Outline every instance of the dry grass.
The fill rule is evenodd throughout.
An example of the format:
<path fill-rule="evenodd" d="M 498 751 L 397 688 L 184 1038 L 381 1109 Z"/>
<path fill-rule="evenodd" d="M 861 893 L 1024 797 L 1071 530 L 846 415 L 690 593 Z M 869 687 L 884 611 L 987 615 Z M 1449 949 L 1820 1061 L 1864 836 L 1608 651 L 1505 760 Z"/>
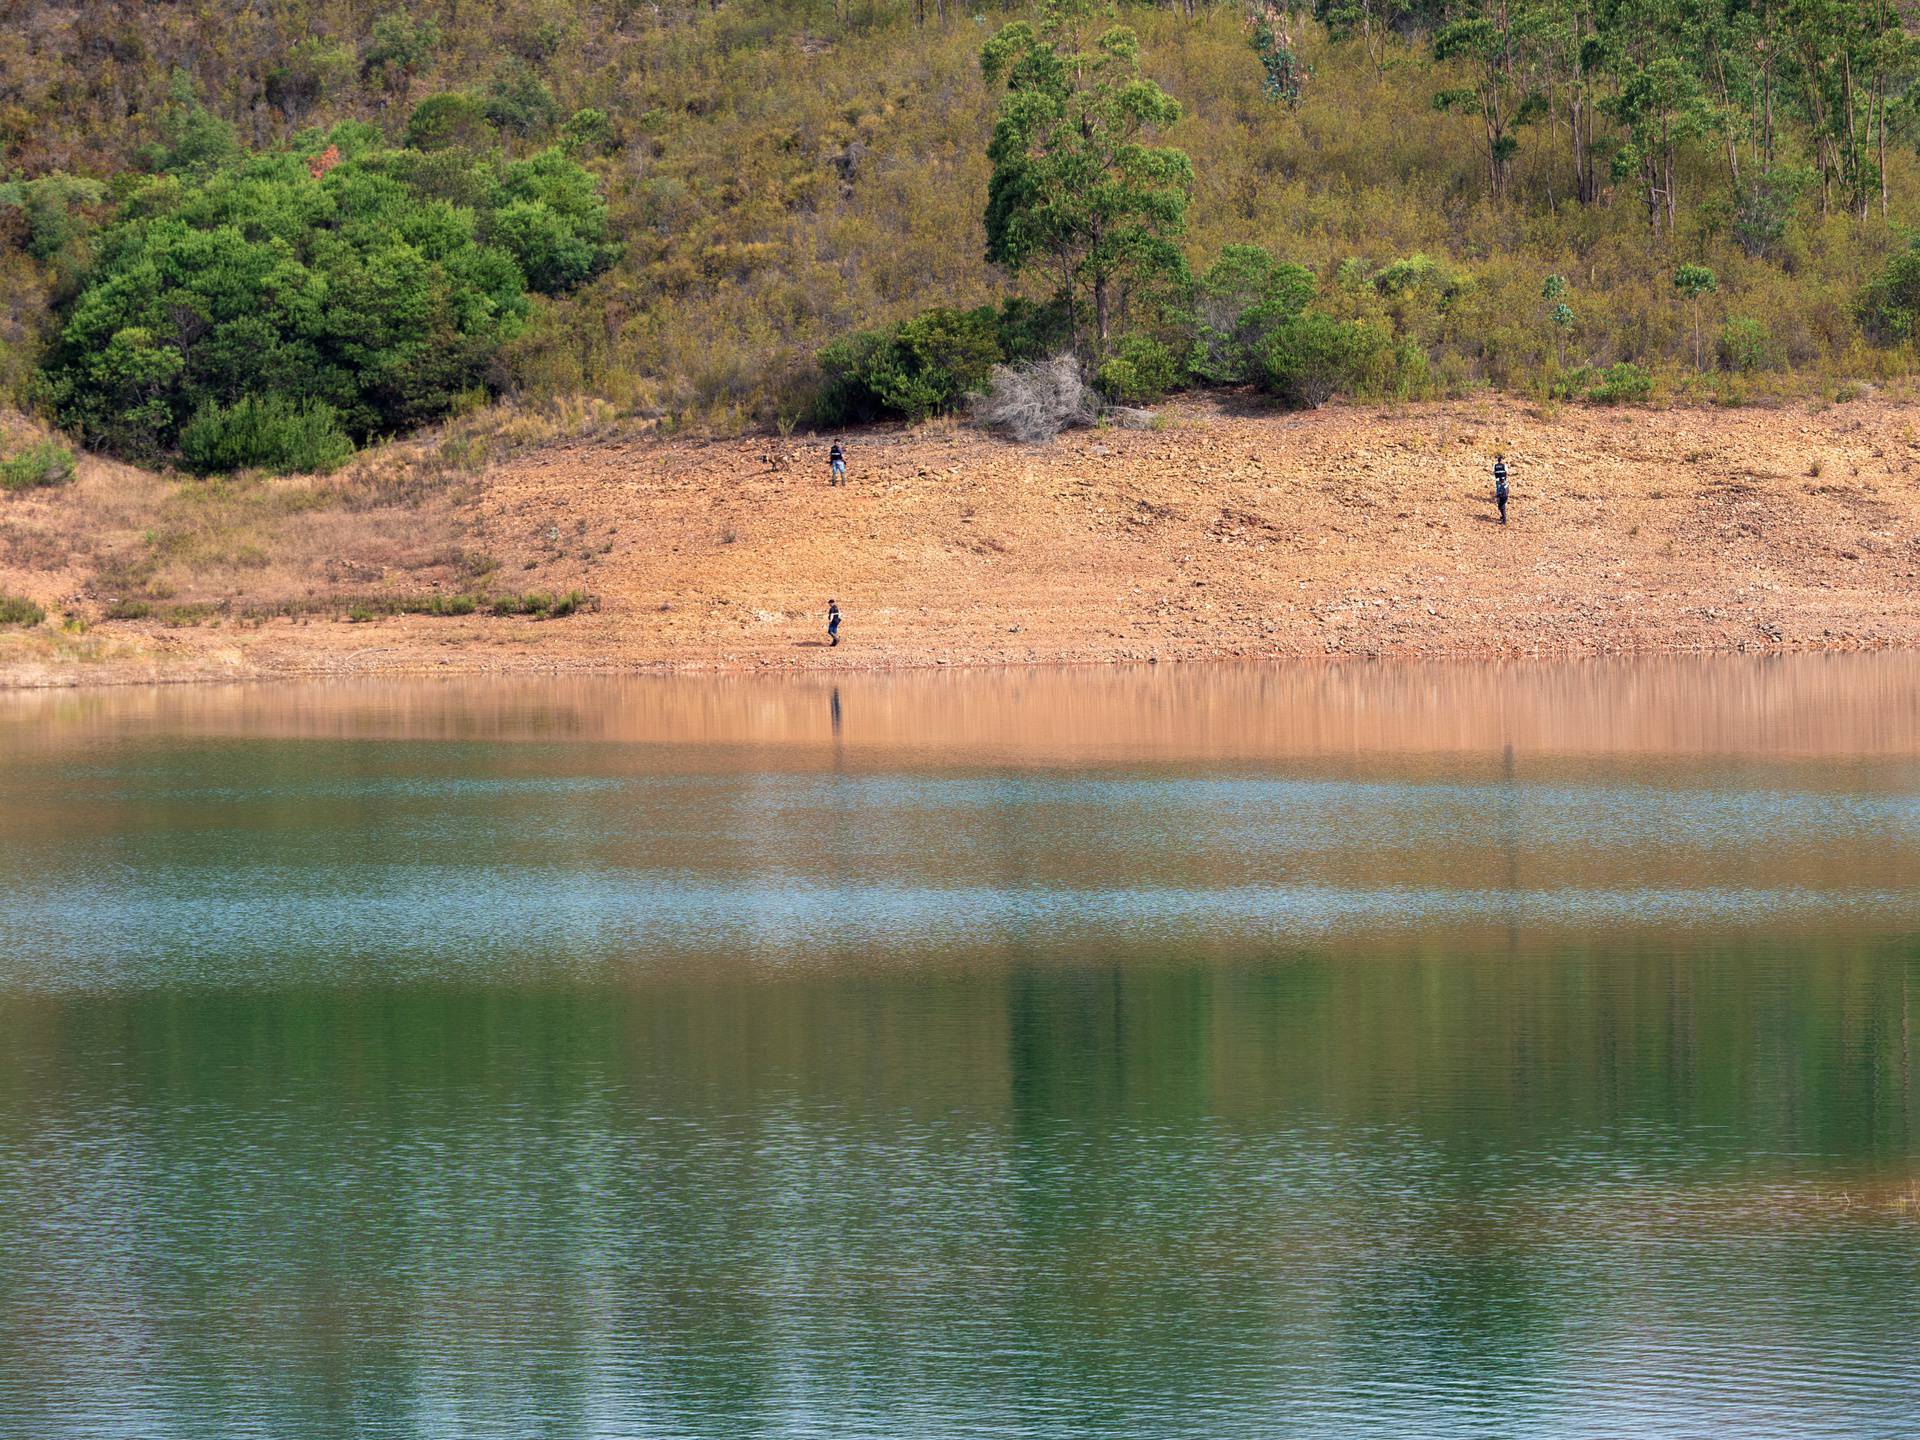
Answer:
<path fill-rule="evenodd" d="M 83 456 L 72 485 L 0 497 L 0 586 L 84 620 L 148 620 L 171 625 L 331 613 L 494 613 L 546 613 L 545 607 L 523 603 L 547 592 L 531 580 L 565 548 L 543 534 L 523 535 L 517 553 L 504 558 L 474 536 L 488 467 L 498 458 L 560 441 L 613 433 L 619 418 L 605 401 L 571 399 L 524 406 L 490 406 L 406 441 L 377 448 L 331 476 L 183 478 Z M 0 440 L 15 447 L 45 433 L 20 416 L 0 414 Z M 563 597 L 573 588 L 561 574 L 551 592 Z M 512 592 L 498 582 L 509 571 L 516 576 Z M 446 609 L 459 596 L 471 603 Z"/>

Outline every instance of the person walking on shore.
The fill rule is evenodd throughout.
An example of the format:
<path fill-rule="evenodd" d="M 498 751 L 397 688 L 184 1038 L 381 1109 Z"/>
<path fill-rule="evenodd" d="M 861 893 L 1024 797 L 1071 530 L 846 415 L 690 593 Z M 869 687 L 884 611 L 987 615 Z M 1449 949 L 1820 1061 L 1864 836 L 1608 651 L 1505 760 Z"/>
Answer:
<path fill-rule="evenodd" d="M 841 614 L 836 600 L 829 598 L 826 619 L 830 646 L 837 647 L 838 643 L 838 634 L 841 624 Z"/>
<path fill-rule="evenodd" d="M 836 486 L 845 484 L 845 455 L 840 443 L 836 440 L 831 446 L 829 455 L 830 467 L 830 485 Z"/>
<path fill-rule="evenodd" d="M 1507 507 L 1509 495 L 1508 471 L 1503 454 L 1497 454 L 1493 469 L 1494 483 L 1494 495 L 1499 513 L 1499 523 L 1503 526 L 1507 524 Z"/>

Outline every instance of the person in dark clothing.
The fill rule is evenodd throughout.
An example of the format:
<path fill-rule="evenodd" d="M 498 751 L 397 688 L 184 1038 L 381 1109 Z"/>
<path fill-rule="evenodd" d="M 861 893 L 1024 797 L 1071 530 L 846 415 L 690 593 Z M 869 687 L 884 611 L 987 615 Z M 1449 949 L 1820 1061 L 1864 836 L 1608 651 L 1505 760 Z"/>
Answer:
<path fill-rule="evenodd" d="M 827 630 L 830 646 L 838 647 L 838 634 L 841 624 L 841 613 L 836 601 L 830 598 L 827 611 Z"/>
<path fill-rule="evenodd" d="M 845 481 L 845 456 L 841 445 L 837 441 L 832 444 L 829 455 L 830 467 L 830 485 L 843 485 Z"/>
<path fill-rule="evenodd" d="M 1507 524 L 1507 506 L 1509 494 L 1508 473 L 1503 454 L 1497 454 L 1493 470 L 1495 484 L 1494 494 L 1499 513 L 1499 523 L 1503 525 Z"/>

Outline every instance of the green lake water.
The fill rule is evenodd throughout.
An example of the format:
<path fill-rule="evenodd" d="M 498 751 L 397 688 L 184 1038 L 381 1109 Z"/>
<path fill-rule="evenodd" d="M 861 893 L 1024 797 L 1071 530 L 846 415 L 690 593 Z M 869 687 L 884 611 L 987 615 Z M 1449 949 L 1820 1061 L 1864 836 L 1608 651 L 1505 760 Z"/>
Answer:
<path fill-rule="evenodd" d="M 1153 668 L 848 678 L 353 683 L 0 695 L 0 1437 L 1242 1437 L 1909 1436 L 1920 1434 L 1920 659 L 1867 656 L 1506 667 Z"/>

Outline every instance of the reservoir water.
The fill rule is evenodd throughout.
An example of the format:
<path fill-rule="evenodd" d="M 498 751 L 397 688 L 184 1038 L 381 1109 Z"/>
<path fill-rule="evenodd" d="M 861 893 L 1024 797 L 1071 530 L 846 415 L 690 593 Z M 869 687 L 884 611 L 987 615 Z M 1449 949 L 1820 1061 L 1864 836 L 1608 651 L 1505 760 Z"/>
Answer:
<path fill-rule="evenodd" d="M 1856 656 L 1491 667 L 1173 668 L 756 679 L 405 681 L 0 695 L 0 1437 L 1081 1437 L 1912 1436 L 1920 1433 L 1920 659 Z"/>

